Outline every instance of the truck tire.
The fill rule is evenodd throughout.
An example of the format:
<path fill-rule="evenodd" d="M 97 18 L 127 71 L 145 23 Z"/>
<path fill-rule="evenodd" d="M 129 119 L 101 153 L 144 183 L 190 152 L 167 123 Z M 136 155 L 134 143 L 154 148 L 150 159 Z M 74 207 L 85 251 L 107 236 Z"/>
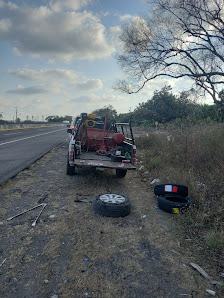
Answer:
<path fill-rule="evenodd" d="M 70 166 L 69 162 L 69 158 L 67 156 L 67 169 L 66 174 L 70 176 L 75 175 L 75 166 Z"/>
<path fill-rule="evenodd" d="M 123 196 L 118 194 L 105 194 L 97 196 L 93 202 L 93 208 L 96 213 L 103 216 L 110 217 L 122 217 L 126 216 L 130 214 L 131 208 L 131 206 L 129 198 Z"/>
<path fill-rule="evenodd" d="M 185 197 L 180 195 L 174 194 L 164 194 L 166 195 L 161 195 L 157 197 L 158 201 L 158 207 L 164 211 L 168 212 L 169 213 L 178 213 L 183 210 L 188 208 L 191 204 L 194 204 L 194 201 L 189 197 Z"/>
<path fill-rule="evenodd" d="M 117 177 L 121 178 L 125 177 L 125 176 L 127 172 L 127 170 L 116 169 L 116 173 Z"/>
<path fill-rule="evenodd" d="M 188 195 L 188 187 L 184 185 L 178 184 L 166 183 L 168 184 L 160 184 L 155 186 L 154 189 L 154 194 L 158 196 L 159 195 L 171 194 L 176 194 L 181 195 L 187 197 Z"/>

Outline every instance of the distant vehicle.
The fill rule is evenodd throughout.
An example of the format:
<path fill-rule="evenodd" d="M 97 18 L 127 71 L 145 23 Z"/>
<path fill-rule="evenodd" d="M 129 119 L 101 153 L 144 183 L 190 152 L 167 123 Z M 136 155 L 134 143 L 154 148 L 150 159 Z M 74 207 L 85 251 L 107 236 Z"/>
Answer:
<path fill-rule="evenodd" d="M 63 124 L 69 124 L 69 121 L 67 120 L 62 121 Z"/>
<path fill-rule="evenodd" d="M 128 170 L 135 170 L 136 154 L 136 148 L 131 126 L 131 122 L 127 123 L 117 123 L 113 121 L 111 122 L 107 121 L 107 115 L 104 122 L 93 114 L 82 113 L 80 117 L 76 117 L 75 121 L 72 122 L 73 125 L 66 131 L 71 134 L 69 145 L 67 164 L 67 175 L 75 175 L 75 167 L 83 167 L 106 168 L 115 169 L 118 177 L 124 177 Z"/>

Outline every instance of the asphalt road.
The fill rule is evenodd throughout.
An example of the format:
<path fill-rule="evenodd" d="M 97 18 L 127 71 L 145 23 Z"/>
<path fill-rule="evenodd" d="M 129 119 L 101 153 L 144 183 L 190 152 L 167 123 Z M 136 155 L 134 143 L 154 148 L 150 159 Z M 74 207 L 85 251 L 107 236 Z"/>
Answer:
<path fill-rule="evenodd" d="M 19 173 L 21 171 L 29 166 L 49 151 L 67 138 L 68 138 L 65 126 L 59 126 L 57 127 L 46 127 L 27 129 L 3 131 L 0 131 L 0 184 Z"/>

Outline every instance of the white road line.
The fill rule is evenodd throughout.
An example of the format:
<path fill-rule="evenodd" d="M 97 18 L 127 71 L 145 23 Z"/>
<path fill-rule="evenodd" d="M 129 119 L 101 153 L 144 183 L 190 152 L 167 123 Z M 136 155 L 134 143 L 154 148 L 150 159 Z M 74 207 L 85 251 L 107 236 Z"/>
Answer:
<path fill-rule="evenodd" d="M 17 134 L 21 134 L 23 132 L 15 132 L 17 133 L 13 133 L 3 134 L 4 135 L 8 135 Z"/>
<path fill-rule="evenodd" d="M 64 128 L 62 129 L 50 132 L 45 133 L 32 136 L 24 138 L 11 141 L 3 143 L 0 143 L 0 146 L 7 144 L 16 142 L 32 138 L 40 136 L 45 135 L 56 132 L 63 130 L 64 130 Z"/>

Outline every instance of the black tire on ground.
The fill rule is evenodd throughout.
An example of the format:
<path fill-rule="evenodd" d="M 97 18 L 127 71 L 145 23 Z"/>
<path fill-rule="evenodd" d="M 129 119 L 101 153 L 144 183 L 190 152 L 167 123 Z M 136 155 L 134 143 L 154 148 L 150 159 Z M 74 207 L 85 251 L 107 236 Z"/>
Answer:
<path fill-rule="evenodd" d="M 125 177 L 125 176 L 127 172 L 127 170 L 116 169 L 116 173 L 117 177 L 121 178 Z"/>
<path fill-rule="evenodd" d="M 66 170 L 67 175 L 71 175 L 69 176 L 75 175 L 75 166 L 70 166 L 69 162 L 69 158 L 67 156 L 67 172 Z"/>
<path fill-rule="evenodd" d="M 188 195 L 188 187 L 184 185 L 178 184 L 169 183 L 165 184 L 161 184 L 157 185 L 154 187 L 154 192 L 156 196 L 161 195 L 174 193 L 180 195 L 187 197 Z"/>
<path fill-rule="evenodd" d="M 126 216 L 130 214 L 131 208 L 131 206 L 129 198 L 123 196 L 118 194 L 104 194 L 96 197 L 96 198 L 93 202 L 93 208 L 96 213 L 103 216 L 110 217 L 122 217 Z"/>
<path fill-rule="evenodd" d="M 163 210 L 169 213 L 178 213 L 188 208 L 190 205 L 194 204 L 194 201 L 189 197 L 187 197 L 175 194 L 164 194 L 166 195 L 161 195 L 157 197 L 158 201 L 158 207 Z"/>

